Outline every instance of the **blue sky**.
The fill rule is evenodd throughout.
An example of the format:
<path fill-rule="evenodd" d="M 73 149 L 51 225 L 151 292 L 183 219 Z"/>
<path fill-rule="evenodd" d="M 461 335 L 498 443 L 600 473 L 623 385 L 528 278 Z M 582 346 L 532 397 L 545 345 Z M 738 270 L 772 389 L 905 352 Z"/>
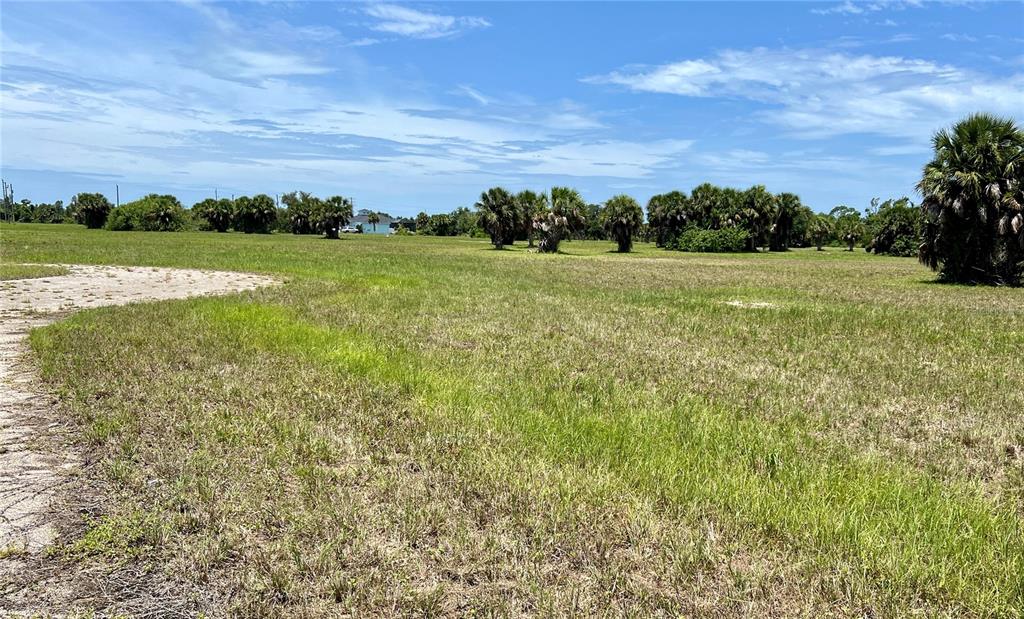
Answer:
<path fill-rule="evenodd" d="M 187 205 L 213 194 L 278 194 L 296 189 L 354 197 L 356 206 L 407 215 L 470 206 L 487 186 L 543 189 L 559 183 L 574 186 L 592 203 L 625 192 L 645 202 L 651 195 L 704 182 L 743 187 L 761 183 L 774 192 L 792 191 L 818 211 L 843 203 L 863 210 L 871 198 L 909 195 L 929 152 L 930 134 L 968 112 L 984 110 L 1024 120 L 1024 3 L 833 2 L 829 3 L 425 3 L 241 2 L 21 3 L 4 1 L 0 13 L 2 175 L 15 185 L 16 199 L 65 200 L 78 191 L 100 191 L 112 197 L 117 182 L 123 201 L 151 192 L 174 193 Z"/>

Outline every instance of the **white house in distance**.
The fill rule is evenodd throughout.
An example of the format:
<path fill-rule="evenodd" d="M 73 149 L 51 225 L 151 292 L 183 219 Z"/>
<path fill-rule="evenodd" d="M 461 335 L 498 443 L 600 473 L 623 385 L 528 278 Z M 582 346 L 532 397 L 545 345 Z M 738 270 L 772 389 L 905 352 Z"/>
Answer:
<path fill-rule="evenodd" d="M 397 218 L 394 218 L 384 213 L 378 213 L 380 220 L 376 225 L 376 230 L 373 225 L 369 223 L 369 215 L 371 211 L 367 209 L 359 209 L 351 219 L 349 225 L 354 227 L 362 224 L 363 233 L 390 234 L 392 222 L 397 222 Z"/>

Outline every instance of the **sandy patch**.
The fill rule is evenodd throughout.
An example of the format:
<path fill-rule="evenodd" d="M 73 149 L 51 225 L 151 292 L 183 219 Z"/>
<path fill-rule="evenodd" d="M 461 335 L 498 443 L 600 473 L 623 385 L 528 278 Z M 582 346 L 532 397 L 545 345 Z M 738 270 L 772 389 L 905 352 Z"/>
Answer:
<path fill-rule="evenodd" d="M 26 338 L 32 328 L 51 323 L 76 310 L 102 306 L 236 292 L 278 283 L 272 278 L 244 273 L 141 267 L 70 266 L 68 275 L 0 282 L 0 555 L 38 552 L 51 543 L 56 534 L 51 515 L 51 504 L 56 492 L 79 467 L 74 454 L 53 452 L 47 449 L 45 437 L 60 426 L 53 409 L 54 399 L 39 388 L 35 369 L 25 362 Z"/>

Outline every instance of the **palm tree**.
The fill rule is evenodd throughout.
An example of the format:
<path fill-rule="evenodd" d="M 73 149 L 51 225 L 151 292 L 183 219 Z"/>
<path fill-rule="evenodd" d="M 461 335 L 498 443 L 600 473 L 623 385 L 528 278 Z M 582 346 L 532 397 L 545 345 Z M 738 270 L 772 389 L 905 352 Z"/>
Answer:
<path fill-rule="evenodd" d="M 1024 271 L 1024 196 L 1024 133 L 1012 120 L 985 114 L 973 114 L 950 128 L 941 130 L 933 136 L 934 159 L 925 166 L 917 188 L 924 197 L 923 208 L 925 221 L 923 238 L 919 258 L 934 270 L 939 270 L 942 280 L 965 283 L 995 283 L 1019 285 Z"/>
<path fill-rule="evenodd" d="M 340 230 L 343 226 L 347 225 L 353 214 L 353 205 L 350 199 L 339 196 L 334 196 L 324 199 L 318 214 L 317 228 L 329 239 L 338 239 Z"/>
<path fill-rule="evenodd" d="M 822 245 L 831 238 L 832 230 L 832 220 L 829 216 L 821 214 L 816 214 L 810 221 L 808 225 L 808 232 L 816 247 L 817 251 L 822 251 Z"/>
<path fill-rule="evenodd" d="M 664 247 L 673 242 L 687 224 L 691 223 L 693 208 L 690 198 L 684 193 L 679 191 L 673 191 L 668 193 L 652 196 L 647 204 L 648 222 L 654 233 L 656 246 Z"/>
<path fill-rule="evenodd" d="M 315 232 L 315 215 L 318 208 L 319 199 L 306 191 L 292 191 L 281 196 L 281 202 L 286 205 L 289 224 L 292 232 L 296 234 L 311 234 Z"/>
<path fill-rule="evenodd" d="M 380 215 L 376 212 L 372 211 L 367 214 L 367 220 L 372 226 L 374 233 L 376 230 L 376 226 L 380 221 Z"/>
<path fill-rule="evenodd" d="M 516 225 L 518 234 L 524 234 L 527 238 L 529 247 L 534 247 L 534 235 L 533 224 L 534 218 L 544 213 L 548 207 L 548 199 L 545 193 L 538 194 L 529 190 L 524 190 L 515 195 L 515 199 L 517 214 L 517 220 Z"/>
<path fill-rule="evenodd" d="M 574 231 L 582 229 L 585 223 L 585 213 L 586 204 L 577 190 L 567 187 L 553 187 L 550 194 L 551 200 L 551 210 L 535 218 L 533 226 L 540 236 L 539 251 L 547 253 L 557 253 L 561 241 L 571 235 Z"/>
<path fill-rule="evenodd" d="M 776 199 L 763 185 L 756 185 L 743 192 L 742 203 L 742 224 L 750 233 L 748 249 L 754 251 L 765 244 L 765 233 L 774 214 Z"/>
<path fill-rule="evenodd" d="M 795 216 L 802 206 L 799 196 L 791 193 L 781 193 L 776 198 L 776 210 L 774 222 L 769 230 L 769 244 L 771 251 L 788 251 L 790 244 L 790 238 L 792 234 Z"/>
<path fill-rule="evenodd" d="M 482 193 L 475 206 L 479 213 L 479 225 L 489 234 L 492 243 L 496 249 L 503 249 L 509 231 L 515 228 L 517 217 L 515 200 L 508 191 L 500 187 L 494 187 Z"/>
<path fill-rule="evenodd" d="M 630 252 L 633 242 L 632 237 L 643 223 L 643 212 L 637 201 L 628 195 L 623 194 L 612 197 L 606 202 L 601 214 L 602 225 L 611 238 L 616 241 L 619 252 L 626 253 Z"/>

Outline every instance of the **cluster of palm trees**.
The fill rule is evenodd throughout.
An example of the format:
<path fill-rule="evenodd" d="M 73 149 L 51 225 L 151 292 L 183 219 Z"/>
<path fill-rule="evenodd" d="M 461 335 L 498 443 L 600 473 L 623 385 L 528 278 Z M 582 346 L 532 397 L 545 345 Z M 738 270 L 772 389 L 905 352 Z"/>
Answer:
<path fill-rule="evenodd" d="M 546 253 L 557 252 L 561 242 L 584 229 L 588 206 L 576 189 L 565 187 L 553 187 L 548 194 L 525 190 L 514 195 L 502 187 L 494 187 L 482 193 L 475 206 L 478 213 L 478 224 L 487 234 L 496 249 L 501 249 L 519 239 L 527 240 L 531 248 L 535 244 L 539 251 Z M 617 242 L 619 252 L 631 251 L 633 239 L 643 225 L 643 213 L 639 204 L 628 195 L 618 195 L 608 200 L 598 212 L 598 217 L 606 233 Z"/>
<path fill-rule="evenodd" d="M 287 207 L 284 216 L 288 228 L 293 234 L 322 234 L 328 238 L 337 239 L 342 228 L 347 225 L 353 216 L 353 203 L 351 199 L 340 196 L 333 196 L 322 199 L 306 191 L 296 191 L 281 195 L 281 202 Z"/>
<path fill-rule="evenodd" d="M 767 247 L 776 251 L 784 251 L 791 246 L 795 231 L 802 237 L 816 214 L 802 203 L 798 195 L 790 193 L 771 194 L 763 185 L 756 185 L 744 190 L 717 186 L 704 182 L 689 193 L 674 191 L 653 196 L 648 203 L 648 220 L 657 246 L 673 248 L 686 229 L 716 230 L 738 228 L 746 233 L 746 250 L 753 251 L 760 247 Z"/>
<path fill-rule="evenodd" d="M 248 234 L 270 232 L 277 218 L 277 209 L 274 199 L 265 194 L 258 194 L 252 197 L 242 196 L 233 199 L 221 198 L 209 198 L 193 205 L 192 212 L 208 222 L 210 227 L 218 232 L 225 232 L 231 228 Z"/>

